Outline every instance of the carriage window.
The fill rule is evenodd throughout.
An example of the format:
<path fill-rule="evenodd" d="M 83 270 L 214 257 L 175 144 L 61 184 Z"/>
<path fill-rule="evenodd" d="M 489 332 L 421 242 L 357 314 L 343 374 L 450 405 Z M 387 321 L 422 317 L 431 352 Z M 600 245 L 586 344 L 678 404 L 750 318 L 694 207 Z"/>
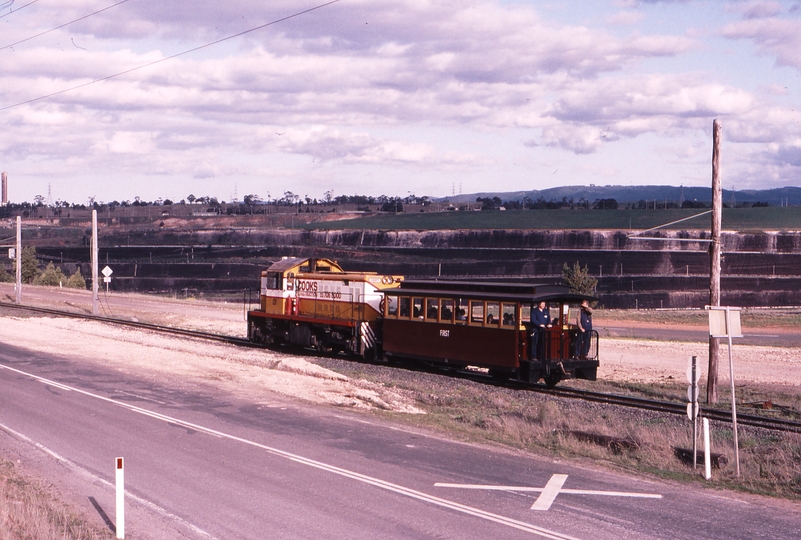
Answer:
<path fill-rule="evenodd" d="M 425 303 L 426 307 L 426 312 L 425 319 L 431 321 L 436 321 L 438 317 L 438 299 L 434 298 L 427 298 Z"/>
<path fill-rule="evenodd" d="M 516 326 L 516 304 L 508 303 L 504 303 L 502 306 L 502 326 Z"/>
<path fill-rule="evenodd" d="M 409 318 L 410 314 L 410 307 L 411 303 L 409 297 L 401 297 L 400 300 L 399 313 L 400 317 L 405 318 Z"/>
<path fill-rule="evenodd" d="M 470 301 L 470 322 L 473 323 L 483 324 L 484 320 L 484 303 L 481 301 Z"/>
<path fill-rule="evenodd" d="M 500 324 L 500 304 L 497 302 L 487 302 L 486 307 L 486 323 L 489 325 L 496 325 L 496 326 Z"/>
<path fill-rule="evenodd" d="M 396 317 L 398 313 L 398 296 L 386 296 L 387 304 L 387 316 Z"/>
<path fill-rule="evenodd" d="M 423 319 L 423 299 L 418 297 L 419 298 L 413 298 L 412 304 L 413 308 L 412 307 L 413 312 L 412 317 L 418 319 Z"/>
<path fill-rule="evenodd" d="M 440 306 L 440 317 L 442 322 L 453 322 L 453 300 L 449 299 L 442 299 Z"/>
<path fill-rule="evenodd" d="M 520 320 L 525 322 L 530 321 L 531 310 L 532 308 L 530 304 L 524 304 L 521 308 L 521 318 Z"/>
<path fill-rule="evenodd" d="M 467 321 L 468 304 L 467 300 L 460 298 L 456 300 L 456 311 L 455 309 L 456 321 L 458 323 L 463 323 Z"/>

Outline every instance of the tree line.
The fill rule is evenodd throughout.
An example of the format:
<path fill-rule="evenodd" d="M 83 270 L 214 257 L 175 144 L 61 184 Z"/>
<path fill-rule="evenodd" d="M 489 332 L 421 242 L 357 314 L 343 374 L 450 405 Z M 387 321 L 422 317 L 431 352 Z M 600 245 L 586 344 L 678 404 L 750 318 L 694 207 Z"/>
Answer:
<path fill-rule="evenodd" d="M 71 276 L 66 276 L 61 269 L 55 266 L 53 262 L 49 262 L 43 270 L 39 269 L 42 263 L 37 256 L 35 246 L 23 248 L 21 256 L 21 281 L 25 284 L 65 287 L 69 288 L 86 289 L 86 282 L 78 268 Z M 16 282 L 16 271 L 12 268 L 11 273 L 4 264 L 0 264 L 0 282 Z"/>
<path fill-rule="evenodd" d="M 245 195 L 242 201 L 235 200 L 227 203 L 212 196 L 196 196 L 192 194 L 176 202 L 166 197 L 147 202 L 138 196 L 131 200 L 104 202 L 90 196 L 87 204 L 58 200 L 52 204 L 47 204 L 44 196 L 37 195 L 32 202 L 10 203 L 0 208 L 0 217 L 19 215 L 25 217 L 36 216 L 41 209 L 47 209 L 56 217 L 62 216 L 64 210 L 84 210 L 113 211 L 118 208 L 141 207 L 160 207 L 176 205 L 204 205 L 210 211 L 232 213 L 263 213 L 269 206 L 296 207 L 298 212 L 325 207 L 350 205 L 361 211 L 402 212 L 405 205 L 428 207 L 435 202 L 428 196 L 417 196 L 410 193 L 406 196 L 334 195 L 330 189 L 319 199 L 286 191 L 279 197 L 272 198 L 269 193 L 265 199 L 256 194 Z M 518 200 L 503 200 L 499 197 L 476 197 L 474 209 L 497 210 L 589 209 L 606 210 L 629 209 L 711 209 L 711 203 L 696 200 L 676 201 L 641 200 L 631 203 L 619 203 L 615 198 L 603 198 L 592 201 L 582 197 L 577 200 L 567 197 L 547 199 L 540 197 L 536 199 L 526 196 Z M 471 210 L 470 204 L 453 205 L 446 199 L 443 203 L 446 210 Z M 768 207 L 768 202 L 744 202 L 736 207 Z M 724 202 L 723 208 L 732 207 Z"/>

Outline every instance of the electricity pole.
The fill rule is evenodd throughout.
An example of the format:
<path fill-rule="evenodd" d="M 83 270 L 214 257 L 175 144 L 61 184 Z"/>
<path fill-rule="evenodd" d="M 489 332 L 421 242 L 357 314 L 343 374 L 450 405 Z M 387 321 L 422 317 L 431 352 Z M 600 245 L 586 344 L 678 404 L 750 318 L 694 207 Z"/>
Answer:
<path fill-rule="evenodd" d="M 17 305 L 21 304 L 21 292 L 22 260 L 21 226 L 21 217 L 17 215 L 16 224 L 16 279 L 15 298 L 15 302 Z"/>
<path fill-rule="evenodd" d="M 716 118 L 713 122 L 712 186 L 712 214 L 710 256 L 710 287 L 709 306 L 720 306 L 721 243 L 720 245 L 722 221 L 722 191 L 720 179 L 720 162 L 721 126 Z M 709 358 L 707 392 L 707 403 L 717 403 L 718 399 L 717 386 L 719 350 L 719 344 L 718 339 L 709 335 Z"/>
<path fill-rule="evenodd" d="M 92 303 L 92 312 L 94 316 L 98 315 L 98 254 L 97 210 L 93 210 L 92 215 L 92 230 L 91 253 L 92 275 L 92 286 L 93 290 Z"/>

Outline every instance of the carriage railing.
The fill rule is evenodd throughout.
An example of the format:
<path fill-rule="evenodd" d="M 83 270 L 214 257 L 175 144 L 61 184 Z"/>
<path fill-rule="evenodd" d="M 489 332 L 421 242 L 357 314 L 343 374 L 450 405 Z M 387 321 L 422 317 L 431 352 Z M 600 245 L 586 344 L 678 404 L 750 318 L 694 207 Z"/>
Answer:
<path fill-rule="evenodd" d="M 539 338 L 541 341 L 539 345 L 540 349 L 538 352 L 543 357 L 539 360 L 563 360 L 575 358 L 579 358 L 581 355 L 578 349 L 579 343 L 579 332 L 577 328 L 572 327 L 567 329 L 561 328 L 554 328 L 542 330 Z M 592 330 L 590 334 L 590 344 L 587 359 L 598 359 L 598 350 L 599 336 L 597 330 Z"/>

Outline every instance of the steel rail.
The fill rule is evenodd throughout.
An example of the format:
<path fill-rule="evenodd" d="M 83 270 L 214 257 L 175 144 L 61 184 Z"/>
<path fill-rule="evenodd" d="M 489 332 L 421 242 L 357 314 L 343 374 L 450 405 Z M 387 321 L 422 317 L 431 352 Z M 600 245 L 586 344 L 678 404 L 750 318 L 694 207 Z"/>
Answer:
<path fill-rule="evenodd" d="M 590 391 L 562 387 L 558 388 L 545 388 L 541 387 L 536 390 L 563 397 L 579 398 L 584 400 L 609 404 L 683 415 L 687 415 L 687 404 L 671 402 L 651 400 L 636 397 L 613 394 L 607 394 Z M 801 432 L 801 422 L 778 418 L 773 418 L 761 415 L 754 415 L 738 413 L 737 418 L 739 424 L 781 431 Z M 713 421 L 728 422 L 732 420 L 730 411 L 707 407 L 699 406 L 699 417 L 705 417 Z"/>
<path fill-rule="evenodd" d="M 153 324 L 136 321 L 58 310 L 49 308 L 12 304 L 0 301 L 0 308 L 10 308 L 30 311 L 59 316 L 97 321 L 149 330 L 164 333 L 210 340 L 254 348 L 264 348 L 261 346 L 253 343 L 246 339 L 201 331 Z"/>
<path fill-rule="evenodd" d="M 540 392 L 555 396 L 582 400 L 680 415 L 686 414 L 687 405 L 682 403 L 668 402 L 615 394 L 608 394 L 564 387 L 549 388 L 543 385 L 533 384 L 524 384 L 513 381 L 499 381 L 488 376 L 472 372 L 461 371 L 458 376 L 481 382 L 492 382 L 527 390 Z M 264 348 L 264 345 L 255 344 L 246 339 L 207 332 L 114 318 L 65 311 L 53 309 L 0 302 L 0 308 L 8 308 L 24 310 L 53 315 L 90 320 L 143 329 L 162 333 L 215 341 L 251 348 Z M 738 424 L 780 431 L 801 433 L 801 422 L 758 415 L 738 414 Z M 714 421 L 731 422 L 731 412 L 707 407 L 700 407 L 699 415 Z"/>

